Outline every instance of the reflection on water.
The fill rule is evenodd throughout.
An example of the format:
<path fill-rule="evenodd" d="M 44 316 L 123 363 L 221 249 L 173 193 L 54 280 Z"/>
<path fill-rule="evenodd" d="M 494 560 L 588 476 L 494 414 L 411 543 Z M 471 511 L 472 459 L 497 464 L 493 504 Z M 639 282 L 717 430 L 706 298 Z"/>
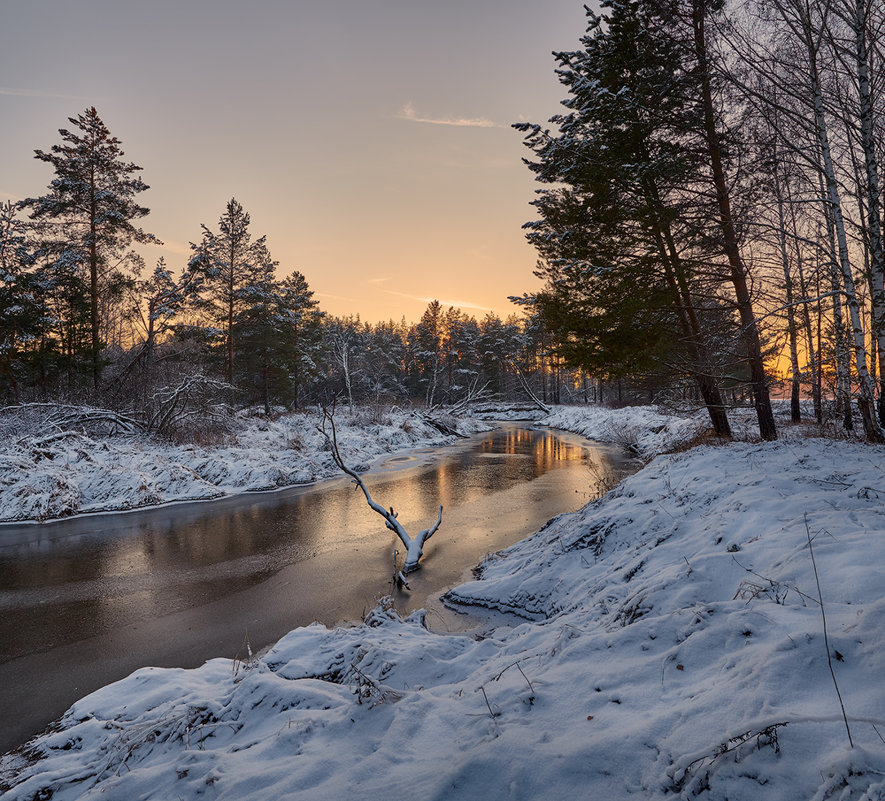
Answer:
<path fill-rule="evenodd" d="M 234 499 L 234 503 L 187 504 L 134 513 L 90 516 L 40 525 L 0 525 L 0 612 L 29 616 L 29 631 L 4 632 L 5 624 L 0 623 L 0 661 L 29 650 L 34 635 L 46 644 L 39 618 L 49 618 L 49 607 L 83 606 L 77 617 L 86 621 L 85 628 L 71 627 L 56 632 L 50 641 L 69 641 L 101 629 L 107 620 L 117 622 L 168 613 L 225 593 L 230 594 L 292 563 L 306 560 L 333 549 L 373 541 L 381 546 L 388 538 L 382 523 L 348 481 L 340 480 L 313 487 Z M 394 506 L 407 530 L 427 526 L 439 505 L 444 505 L 444 524 L 436 539 L 440 541 L 455 508 L 468 506 L 484 498 L 536 479 L 551 470 L 607 460 L 575 440 L 544 431 L 515 427 L 488 433 L 468 447 L 457 448 L 428 464 L 367 475 L 366 481 L 376 499 L 386 506 Z M 582 469 L 575 489 L 589 484 Z"/>
<path fill-rule="evenodd" d="M 21 712 L 1 690 L 11 679 L 2 670 L 19 672 L 21 659 L 42 660 L 31 670 L 52 671 L 53 649 L 73 647 L 84 672 L 98 670 L 88 654 L 106 642 L 125 643 L 119 670 L 143 664 L 185 664 L 220 654 L 217 636 L 201 644 L 194 617 L 209 631 L 221 617 L 240 643 L 246 625 L 255 646 L 269 643 L 293 627 L 318 619 L 328 623 L 359 616 L 389 589 L 393 547 L 401 547 L 349 481 L 338 479 L 311 487 L 121 514 L 96 515 L 38 525 L 0 525 L 0 720 Z M 415 532 L 433 522 L 439 503 L 445 507 L 442 526 L 425 548 L 424 567 L 412 582 L 413 594 L 397 600 L 402 609 L 422 605 L 428 596 L 452 584 L 488 551 L 496 550 L 534 531 L 554 514 L 586 504 L 599 473 L 612 471 L 613 449 L 589 448 L 577 437 L 512 426 L 433 453 L 391 459 L 364 478 L 377 502 L 394 507 L 407 530 Z M 192 656 L 167 653 L 176 637 L 185 636 Z M 112 664 L 100 664 L 106 676 Z"/>

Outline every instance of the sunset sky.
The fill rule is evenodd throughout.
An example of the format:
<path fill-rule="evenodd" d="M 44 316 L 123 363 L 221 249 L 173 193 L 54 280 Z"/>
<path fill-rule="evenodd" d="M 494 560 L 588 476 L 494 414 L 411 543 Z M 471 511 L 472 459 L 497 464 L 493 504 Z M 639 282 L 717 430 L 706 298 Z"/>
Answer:
<path fill-rule="evenodd" d="M 152 211 L 143 226 L 166 244 L 144 251 L 150 267 L 160 255 L 179 271 L 204 222 L 214 229 L 228 199 L 234 195 L 251 215 L 254 235 L 265 234 L 282 276 L 296 269 L 304 273 L 324 309 L 335 315 L 358 314 L 365 320 L 416 319 L 433 297 L 481 317 L 490 309 L 503 316 L 517 309 L 506 298 L 533 289 L 535 256 L 519 226 L 532 217 L 533 179 L 520 160 L 528 151 L 510 124 L 522 120 L 542 122 L 558 110 L 564 92 L 556 79 L 551 51 L 575 48 L 586 24 L 581 0 L 260 0 L 245 3 L 223 0 L 54 0 L 0 1 L 0 142 L 0 201 L 42 194 L 52 177 L 50 166 L 32 159 L 34 148 L 47 149 L 59 141 L 57 129 L 92 104 L 152 187 L 140 197 Z"/>

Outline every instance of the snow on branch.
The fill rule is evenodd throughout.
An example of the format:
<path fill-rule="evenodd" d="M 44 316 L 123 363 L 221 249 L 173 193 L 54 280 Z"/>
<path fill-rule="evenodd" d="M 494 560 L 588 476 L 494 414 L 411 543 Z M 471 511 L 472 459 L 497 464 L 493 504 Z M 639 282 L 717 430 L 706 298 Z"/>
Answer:
<path fill-rule="evenodd" d="M 334 463 L 343 472 L 350 477 L 363 493 L 370 508 L 384 518 L 386 527 L 397 535 L 407 550 L 403 572 L 407 573 L 418 569 L 424 543 L 437 531 L 441 523 L 443 507 L 439 506 L 438 518 L 433 526 L 420 532 L 416 537 L 412 538 L 397 519 L 397 514 L 391 506 L 388 510 L 374 500 L 359 474 L 345 464 L 339 450 L 333 413 L 322 407 L 323 418 L 322 425 L 319 429 L 329 442 Z"/>
<path fill-rule="evenodd" d="M 520 386 L 535 406 L 542 411 L 549 414 L 552 409 L 540 400 L 530 386 L 523 372 L 513 359 L 510 362 L 519 381 Z"/>

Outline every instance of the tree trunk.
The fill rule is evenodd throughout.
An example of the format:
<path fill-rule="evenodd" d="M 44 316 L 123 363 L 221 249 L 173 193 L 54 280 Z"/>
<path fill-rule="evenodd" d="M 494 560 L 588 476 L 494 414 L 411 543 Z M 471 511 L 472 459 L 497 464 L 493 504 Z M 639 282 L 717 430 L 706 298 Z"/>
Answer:
<path fill-rule="evenodd" d="M 232 237 L 231 239 L 228 269 L 229 273 L 227 277 L 228 279 L 227 298 L 228 303 L 227 316 L 226 361 L 226 366 L 225 371 L 227 383 L 233 386 L 234 344 L 233 328 L 235 308 L 234 303 L 235 273 L 235 246 Z"/>
<path fill-rule="evenodd" d="M 884 442 L 885 436 L 876 418 L 874 392 L 869 372 L 865 339 L 850 260 L 841 202 L 829 140 L 817 68 L 816 53 L 808 31 L 807 49 L 809 58 L 811 88 L 813 92 L 815 121 L 826 189 L 826 201 L 829 207 L 835 233 L 838 252 L 838 266 L 848 309 L 860 390 L 858 402 L 866 437 L 871 441 Z"/>
<path fill-rule="evenodd" d="M 776 440 L 777 435 L 766 378 L 759 334 L 748 286 L 746 270 L 741 257 L 732 215 L 728 190 L 723 168 L 721 146 L 716 126 L 706 42 L 706 0 L 692 0 L 692 13 L 695 53 L 699 70 L 701 95 L 704 117 L 704 131 L 719 211 L 719 220 L 724 240 L 724 248 L 731 270 L 731 280 L 734 288 L 751 377 L 751 387 L 761 437 L 766 440 Z"/>
<path fill-rule="evenodd" d="M 777 173 L 778 166 L 775 164 L 775 189 L 777 200 L 779 227 L 779 240 L 785 284 L 787 306 L 788 328 L 791 368 L 791 421 L 797 424 L 801 420 L 800 397 L 800 373 L 798 359 L 797 329 L 794 310 L 792 281 L 787 246 L 787 238 L 783 199 Z"/>
<path fill-rule="evenodd" d="M 269 398 L 269 368 L 266 361 L 262 369 L 262 392 L 265 415 L 269 417 L 271 413 L 271 408 Z"/>
<path fill-rule="evenodd" d="M 682 332 L 688 348 L 691 361 L 691 372 L 707 410 L 716 436 L 731 439 L 732 433 L 717 381 L 713 373 L 713 368 L 692 301 L 681 257 L 676 247 L 671 229 L 664 214 L 657 187 L 650 180 L 644 185 L 652 210 L 652 227 L 664 271 L 665 280 L 670 288 Z"/>
<path fill-rule="evenodd" d="M 808 348 L 808 363 L 811 373 L 813 412 L 817 423 L 821 425 L 823 418 L 821 388 L 820 351 L 816 348 L 812 330 L 810 305 L 807 298 L 811 297 L 804 273 L 802 249 L 799 243 L 795 213 L 795 207 L 791 206 L 791 220 L 795 239 L 796 261 L 800 292 L 806 302 L 802 304 L 802 320 Z M 818 301 L 818 311 L 820 308 L 820 301 Z"/>
<path fill-rule="evenodd" d="M 98 211 L 97 207 L 95 166 L 90 169 L 90 216 L 89 223 L 90 227 L 89 244 L 90 294 L 91 350 L 91 359 L 93 383 L 93 389 L 97 394 L 100 383 L 100 336 L 99 313 L 98 262 L 97 221 Z M 93 135 L 93 147 L 95 145 Z"/>
<path fill-rule="evenodd" d="M 300 371 L 299 343 L 298 340 L 298 329 L 297 325 L 293 325 L 293 335 L 295 344 L 294 349 L 294 356 L 292 364 L 292 402 L 295 409 L 299 408 L 299 391 L 301 378 Z"/>
<path fill-rule="evenodd" d="M 880 386 L 885 384 L 885 249 L 883 245 L 881 220 L 880 216 L 881 200 L 874 127 L 869 54 L 866 37 L 867 15 L 861 5 L 861 0 L 854 0 L 852 16 L 850 20 L 855 39 L 855 54 L 857 66 L 857 82 L 862 147 L 867 183 L 866 201 L 872 293 L 872 330 L 879 362 L 880 390 L 878 394 L 878 420 L 880 427 L 885 426 L 885 394 Z"/>
<path fill-rule="evenodd" d="M 841 283 L 839 272 L 835 228 L 831 205 L 825 201 L 826 193 L 823 169 L 821 166 L 819 173 L 820 196 L 824 203 L 824 214 L 827 230 L 828 256 L 828 273 L 832 295 L 831 299 L 834 335 L 836 386 L 835 390 L 836 406 L 836 414 L 843 416 L 843 428 L 850 431 L 853 427 L 851 404 L 850 367 L 848 360 L 848 346 L 842 310 Z"/>

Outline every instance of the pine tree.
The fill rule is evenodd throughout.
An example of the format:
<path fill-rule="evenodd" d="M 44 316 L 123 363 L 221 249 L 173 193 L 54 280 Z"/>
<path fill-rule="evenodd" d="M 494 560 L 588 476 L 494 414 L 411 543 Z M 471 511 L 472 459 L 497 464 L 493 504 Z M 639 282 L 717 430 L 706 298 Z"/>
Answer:
<path fill-rule="evenodd" d="M 149 209 L 136 203 L 136 196 L 149 188 L 138 175 L 142 168 L 124 160 L 120 140 L 113 136 L 92 106 L 76 117 L 68 118 L 74 129 L 59 129 L 63 144 L 53 145 L 49 151 L 35 150 L 35 158 L 51 165 L 56 173 L 47 194 L 24 201 L 43 236 L 43 254 L 51 269 L 56 269 L 69 288 L 73 289 L 72 276 L 82 273 L 88 300 L 89 320 L 89 360 L 94 390 L 98 390 L 101 376 L 102 328 L 101 312 L 103 297 L 110 283 L 119 278 L 121 265 L 128 263 L 140 264 L 129 249 L 132 244 L 157 241 L 133 222 L 149 214 Z M 73 304 L 77 305 L 78 298 L 70 298 Z"/>
<path fill-rule="evenodd" d="M 414 329 L 412 340 L 412 353 L 414 367 L 417 371 L 416 380 L 418 385 L 424 389 L 425 404 L 431 408 L 438 399 L 437 394 L 443 367 L 443 352 L 445 332 L 445 314 L 439 300 L 432 300 L 423 313 L 421 319 Z"/>
<path fill-rule="evenodd" d="M 238 349 L 249 357 L 238 360 L 236 382 L 238 386 L 257 390 L 266 415 L 271 415 L 271 394 L 272 374 L 281 370 L 281 362 L 284 352 L 279 337 L 282 321 L 278 288 L 275 278 L 276 263 L 270 260 L 268 253 L 267 258 L 255 266 L 251 283 L 240 288 L 236 298 L 239 309 L 233 320 L 230 339 L 236 341 Z"/>
<path fill-rule="evenodd" d="M 47 310 L 42 300 L 40 276 L 33 271 L 34 261 L 32 244 L 28 240 L 23 222 L 16 215 L 16 206 L 10 202 L 5 202 L 0 205 L 0 398 L 8 394 L 16 401 L 20 400 L 20 375 L 23 371 L 28 351 L 33 352 L 41 332 L 45 330 L 47 323 Z"/>
<path fill-rule="evenodd" d="M 544 290 L 521 300 L 539 310 L 560 354 L 568 363 L 610 378 L 634 374 L 681 362 L 698 384 L 717 434 L 728 436 L 730 432 L 705 331 L 698 311 L 703 291 L 699 268 L 707 262 L 703 216 L 697 212 L 698 194 L 690 190 L 701 180 L 702 165 L 693 142 L 686 140 L 686 133 L 701 126 L 697 106 L 684 102 L 691 89 L 691 76 L 685 69 L 685 57 L 676 44 L 655 30 L 650 12 L 640 0 L 603 2 L 604 16 L 587 9 L 588 28 L 580 50 L 555 54 L 560 66 L 558 75 L 570 94 L 563 104 L 569 111 L 553 118 L 557 133 L 526 123 L 516 124 L 538 159 L 527 164 L 541 182 L 555 186 L 539 191 L 534 204 L 541 219 L 526 225 L 528 237 L 542 256 L 537 273 L 546 283 Z"/>
<path fill-rule="evenodd" d="M 265 286 L 276 265 L 270 256 L 264 235 L 253 241 L 250 229 L 251 217 L 234 197 L 227 204 L 225 212 L 219 220 L 217 233 L 202 225 L 203 235 L 200 244 L 191 244 L 192 256 L 188 264 L 189 281 L 188 294 L 193 307 L 203 314 L 208 328 L 216 328 L 223 344 L 223 376 L 230 385 L 235 380 L 236 322 L 254 300 L 253 293 Z"/>
<path fill-rule="evenodd" d="M 460 400 L 476 390 L 480 373 L 478 345 L 480 334 L 479 326 L 475 319 L 464 315 L 458 308 L 451 308 L 446 312 L 445 321 L 444 355 L 447 381 L 448 400 L 451 404 Z"/>
<path fill-rule="evenodd" d="M 408 397 L 408 377 L 406 369 L 407 357 L 407 327 L 404 321 L 398 324 L 391 321 L 380 323 L 367 328 L 365 353 L 367 386 L 373 400 L 377 402 L 383 397 L 400 399 Z"/>

